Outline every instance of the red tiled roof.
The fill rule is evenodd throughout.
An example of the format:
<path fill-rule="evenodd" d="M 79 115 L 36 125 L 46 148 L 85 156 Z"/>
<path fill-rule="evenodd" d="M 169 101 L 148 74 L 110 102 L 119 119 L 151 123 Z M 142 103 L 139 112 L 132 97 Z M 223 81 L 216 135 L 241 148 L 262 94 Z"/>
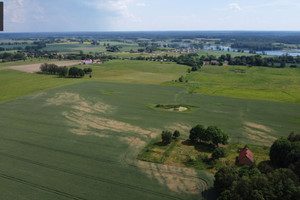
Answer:
<path fill-rule="evenodd" d="M 245 157 L 247 157 L 251 162 L 255 162 L 254 161 L 253 153 L 247 148 L 244 149 L 244 150 L 240 152 L 238 160 L 239 159 L 240 160 L 244 158 Z"/>

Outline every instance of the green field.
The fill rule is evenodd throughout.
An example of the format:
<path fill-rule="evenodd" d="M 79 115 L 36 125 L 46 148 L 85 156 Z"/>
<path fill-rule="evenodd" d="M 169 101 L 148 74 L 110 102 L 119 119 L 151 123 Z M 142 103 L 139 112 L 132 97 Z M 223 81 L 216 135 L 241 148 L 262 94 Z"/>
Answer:
<path fill-rule="evenodd" d="M 186 75 L 185 80 L 188 80 L 188 83 L 173 83 L 170 85 L 177 85 L 189 87 L 190 92 L 194 92 L 211 95 L 232 97 L 253 99 L 257 99 L 273 101 L 300 104 L 300 69 L 295 69 L 287 68 L 281 69 L 261 67 L 230 66 L 205 66 L 198 72 L 194 72 Z"/>
<path fill-rule="evenodd" d="M 193 199 L 202 197 L 200 191 L 212 185 L 212 175 L 200 171 L 160 165 L 137 161 L 136 157 L 139 152 L 147 143 L 160 134 L 162 129 L 179 129 L 182 133 L 183 137 L 187 137 L 189 128 L 198 123 L 205 125 L 215 124 L 228 132 L 233 141 L 239 141 L 245 143 L 266 145 L 271 143 L 276 137 L 285 136 L 292 130 L 299 132 L 300 118 L 298 105 L 262 101 L 238 99 L 194 94 L 189 94 L 186 89 L 178 87 L 117 83 L 83 82 L 37 93 L 0 104 L 1 150 L 0 156 L 3 164 L 0 168 L 1 187 L 4 192 L 0 193 L 2 199 L 99 199 L 103 198 L 116 199 L 141 199 Z M 193 105 L 200 108 L 190 113 L 167 112 L 150 109 L 147 105 L 162 103 L 161 102 Z M 10 192 L 16 187 L 18 191 Z"/>
<path fill-rule="evenodd" d="M 87 76 L 81 79 L 61 78 L 52 75 L 30 74 L 7 69 L 3 67 L 30 62 L 35 63 L 39 60 L 3 63 L 0 68 L 0 110 L 0 139 L 2 164 L 0 170 L 1 199 L 152 199 L 202 199 L 202 191 L 212 187 L 213 175 L 199 170 L 138 161 L 136 157 L 149 142 L 160 136 L 162 129 L 179 130 L 184 140 L 188 138 L 190 128 L 196 124 L 215 125 L 221 128 L 229 134 L 231 143 L 255 144 L 261 146 L 269 146 L 277 138 L 288 135 L 291 131 L 300 132 L 299 81 L 299 69 L 279 69 L 231 66 L 218 67 L 206 66 L 199 72 L 187 73 L 188 67 L 176 64 L 145 61 L 115 60 L 100 64 L 79 67 L 93 67 L 92 78 Z M 194 108 L 187 112 L 175 112 L 155 109 L 150 106 L 158 104 L 171 105 L 188 105 Z M 188 83 L 171 82 L 182 75 L 186 76 Z M 213 190 L 203 195 L 208 198 L 213 197 Z M 273 101 L 255 100 L 250 99 L 264 99 Z M 295 103 L 280 103 L 275 101 Z M 246 73 L 239 73 L 243 69 Z M 292 94 L 287 97 L 286 93 Z"/>
<path fill-rule="evenodd" d="M 10 100 L 27 94 L 74 83 L 85 81 L 106 81 L 113 82 L 136 83 L 158 84 L 175 79 L 186 72 L 187 68 L 186 66 L 177 65 L 172 63 L 170 64 L 161 64 L 158 62 L 126 61 L 115 60 L 102 64 L 96 65 L 82 66 L 82 68 L 89 67 L 93 68 L 92 79 L 86 76 L 82 79 L 60 78 L 56 76 L 48 75 L 31 74 L 12 70 L 4 69 L 4 66 L 9 66 L 27 64 L 32 64 L 42 62 L 47 62 L 47 60 L 43 60 L 33 59 L 35 60 L 20 61 L 8 63 L 3 63 L 2 68 L 0 64 L 0 85 L 1 83 L 0 92 L 0 102 Z M 55 60 L 51 60 L 53 63 Z"/>
<path fill-rule="evenodd" d="M 136 51 L 139 48 L 137 44 L 131 44 L 119 42 L 109 41 L 100 41 L 100 45 L 85 44 L 73 43 L 52 44 L 48 44 L 43 50 L 51 51 L 68 52 L 78 52 L 83 51 L 84 53 L 88 53 L 93 52 L 91 53 L 102 52 L 106 52 L 106 46 L 104 46 L 104 43 L 107 44 L 109 43 L 110 46 L 117 46 L 121 47 L 120 50 L 121 51 L 128 51 L 128 53 L 131 49 Z"/>

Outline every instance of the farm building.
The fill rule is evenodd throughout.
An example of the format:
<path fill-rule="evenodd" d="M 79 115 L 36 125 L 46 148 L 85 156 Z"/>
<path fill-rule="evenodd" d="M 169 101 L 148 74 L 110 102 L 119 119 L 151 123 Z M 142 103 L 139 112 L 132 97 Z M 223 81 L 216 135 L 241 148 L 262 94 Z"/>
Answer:
<path fill-rule="evenodd" d="M 81 61 L 83 62 L 81 63 L 86 64 L 92 64 L 93 62 L 93 60 L 91 59 L 86 59 Z"/>
<path fill-rule="evenodd" d="M 101 60 L 99 59 L 95 59 L 94 58 L 93 63 L 101 63 Z"/>
<path fill-rule="evenodd" d="M 241 165 L 249 165 L 249 166 L 253 165 L 254 161 L 254 157 L 252 152 L 247 148 L 244 148 L 239 154 L 238 160 L 238 164 Z"/>

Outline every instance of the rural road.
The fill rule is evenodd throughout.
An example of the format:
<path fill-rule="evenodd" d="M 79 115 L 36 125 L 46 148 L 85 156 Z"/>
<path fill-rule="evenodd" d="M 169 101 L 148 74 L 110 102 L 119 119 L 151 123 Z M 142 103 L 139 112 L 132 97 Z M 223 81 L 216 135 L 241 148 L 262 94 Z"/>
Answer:
<path fill-rule="evenodd" d="M 36 63 L 38 64 L 33 64 L 21 65 L 5 67 L 7 69 L 12 69 L 29 73 L 34 73 L 40 71 L 40 67 L 42 63 Z M 50 62 L 47 64 L 56 64 L 58 66 L 68 66 L 77 65 L 81 62 L 79 61 L 59 61 L 57 62 Z"/>

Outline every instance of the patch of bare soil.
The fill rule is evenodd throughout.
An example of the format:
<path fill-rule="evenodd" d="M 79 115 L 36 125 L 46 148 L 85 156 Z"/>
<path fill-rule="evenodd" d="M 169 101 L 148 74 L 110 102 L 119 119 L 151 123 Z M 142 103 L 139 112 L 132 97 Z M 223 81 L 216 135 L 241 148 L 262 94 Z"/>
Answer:
<path fill-rule="evenodd" d="M 146 130 L 140 127 L 116 120 L 110 119 L 104 116 L 103 114 L 114 112 L 115 108 L 109 105 L 99 101 L 96 104 L 82 97 L 78 94 L 66 92 L 62 93 L 58 93 L 52 98 L 47 99 L 46 105 L 71 105 L 70 111 L 65 111 L 62 113 L 65 118 L 68 119 L 68 122 L 72 128 L 70 131 L 78 135 L 92 135 L 102 137 L 109 137 L 101 132 L 107 131 L 120 132 L 127 132 L 136 133 L 138 137 L 120 137 L 120 139 L 126 142 L 130 145 L 133 144 L 137 147 L 138 146 L 144 146 L 145 142 L 138 138 L 155 138 L 159 132 L 155 130 Z"/>
<path fill-rule="evenodd" d="M 154 178 L 158 181 L 163 185 L 166 185 L 170 190 L 181 193 L 196 194 L 198 194 L 205 190 L 207 186 L 205 182 L 206 181 L 204 181 L 198 177 L 197 173 L 194 169 L 184 168 L 166 165 L 162 165 L 151 163 L 139 161 L 138 165 L 150 178 Z"/>
<path fill-rule="evenodd" d="M 5 67 L 7 69 L 11 69 L 25 72 L 29 73 L 33 73 L 38 72 L 40 71 L 40 67 L 42 63 L 36 63 L 38 64 L 33 64 L 21 65 Z M 58 61 L 56 62 L 49 62 L 49 64 L 56 64 L 58 66 L 68 66 L 77 65 L 81 63 L 78 61 Z"/>
<path fill-rule="evenodd" d="M 244 122 L 245 125 L 251 128 L 259 129 L 266 132 L 272 132 L 272 129 L 266 126 L 260 124 L 249 122 Z"/>
<path fill-rule="evenodd" d="M 267 134 L 272 132 L 272 129 L 266 126 L 260 124 L 249 122 L 244 122 L 245 126 L 244 128 L 246 137 L 252 140 L 266 144 L 267 144 L 271 145 L 276 139 L 277 138 Z"/>

